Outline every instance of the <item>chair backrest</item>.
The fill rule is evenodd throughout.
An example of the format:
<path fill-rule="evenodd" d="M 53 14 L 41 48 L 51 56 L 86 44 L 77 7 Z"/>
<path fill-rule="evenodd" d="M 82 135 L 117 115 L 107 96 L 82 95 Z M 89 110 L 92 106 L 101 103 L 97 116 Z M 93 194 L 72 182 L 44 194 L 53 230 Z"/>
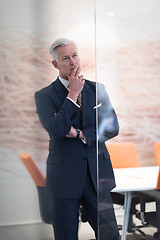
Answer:
<path fill-rule="evenodd" d="M 158 176 L 157 180 L 156 189 L 160 190 L 160 166 L 159 168 Z"/>
<path fill-rule="evenodd" d="M 108 150 L 110 155 L 113 168 L 125 168 L 136 167 L 140 167 L 140 164 L 135 144 L 131 142 L 126 142 L 122 143 L 111 143 L 107 144 L 106 142 L 106 146 Z"/>
<path fill-rule="evenodd" d="M 28 153 L 25 153 L 21 155 L 20 158 L 24 164 L 26 168 L 30 174 L 37 187 L 44 187 L 46 184 L 46 178 L 39 169 L 38 167 L 31 157 Z"/>
<path fill-rule="evenodd" d="M 154 142 L 154 148 L 156 163 L 159 167 L 160 165 L 160 142 L 156 142 L 155 144 Z"/>

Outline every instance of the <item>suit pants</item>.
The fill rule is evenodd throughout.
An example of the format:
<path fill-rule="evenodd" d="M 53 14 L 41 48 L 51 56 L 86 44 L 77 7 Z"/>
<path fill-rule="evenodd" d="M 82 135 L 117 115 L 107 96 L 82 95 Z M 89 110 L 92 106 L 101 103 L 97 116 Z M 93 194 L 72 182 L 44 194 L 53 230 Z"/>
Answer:
<path fill-rule="evenodd" d="M 99 235 L 98 239 L 101 240 L 119 240 L 119 232 L 115 215 L 114 210 L 113 204 L 111 196 L 109 192 L 105 192 L 102 194 L 100 194 L 98 204 L 98 215 Z"/>
<path fill-rule="evenodd" d="M 98 236 L 98 219 L 99 217 L 97 213 L 98 213 L 98 201 L 97 194 L 93 185 L 90 174 L 88 169 L 86 177 L 86 181 L 83 193 L 82 194 L 79 198 L 51 198 L 49 199 L 50 207 L 51 219 L 54 231 L 54 234 L 55 240 L 78 240 L 78 235 L 79 215 L 79 211 L 80 205 L 82 205 L 86 215 L 87 219 L 87 220 L 92 228 L 94 230 L 96 239 L 116 240 L 120 239 L 117 237 L 117 230 L 115 235 L 114 234 L 110 228 L 107 228 L 109 232 L 111 230 L 112 233 L 108 235 L 108 236 L 113 235 L 113 237 L 116 235 L 117 238 L 115 238 L 109 237 L 109 239 L 106 235 L 106 231 L 102 232 L 102 234 L 100 234 L 100 239 Z M 108 222 L 112 221 L 112 224 L 109 226 L 112 226 L 113 222 L 113 218 L 115 220 L 114 211 L 113 212 L 113 207 L 112 205 L 112 209 L 109 215 L 109 218 L 105 217 L 106 218 L 100 218 L 104 228 L 104 222 L 107 218 L 107 225 L 108 227 Z M 103 238 L 104 233 L 105 234 L 105 238 Z M 116 226 L 117 226 L 115 221 L 114 224 Z"/>

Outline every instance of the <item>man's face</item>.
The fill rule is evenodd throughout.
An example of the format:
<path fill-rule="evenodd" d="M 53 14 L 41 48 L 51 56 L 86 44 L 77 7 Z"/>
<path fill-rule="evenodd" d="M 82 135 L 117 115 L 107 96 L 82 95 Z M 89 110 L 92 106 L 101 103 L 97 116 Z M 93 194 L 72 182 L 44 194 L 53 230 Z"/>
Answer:
<path fill-rule="evenodd" d="M 80 60 L 79 58 L 75 47 L 74 44 L 70 44 L 66 46 L 61 46 L 57 48 L 58 59 L 57 61 L 55 60 L 52 62 L 54 66 L 55 67 L 59 70 L 59 74 L 62 78 L 67 79 L 68 79 L 68 75 L 70 76 L 73 70 L 76 66 L 79 66 L 80 68 Z"/>

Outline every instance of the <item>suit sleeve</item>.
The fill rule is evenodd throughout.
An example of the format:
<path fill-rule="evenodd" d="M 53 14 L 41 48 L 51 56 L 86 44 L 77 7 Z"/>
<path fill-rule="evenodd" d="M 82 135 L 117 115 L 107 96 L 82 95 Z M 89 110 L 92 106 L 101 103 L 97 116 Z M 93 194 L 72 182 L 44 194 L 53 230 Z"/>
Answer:
<path fill-rule="evenodd" d="M 96 143 L 96 126 L 94 126 L 96 125 L 92 126 L 82 129 L 82 131 L 86 139 L 87 145 L 90 146 L 97 144 Z"/>
<path fill-rule="evenodd" d="M 74 118 L 79 110 L 79 108 L 73 103 L 68 99 L 66 98 L 60 108 L 61 109 L 57 109 L 58 102 L 56 102 L 56 101 L 60 100 L 55 98 L 54 101 L 47 93 L 40 91 L 35 93 L 36 111 L 39 117 L 40 121 L 42 125 L 47 131 L 49 134 L 53 135 L 53 134 L 57 136 L 58 137 L 65 137 L 66 134 L 70 131 L 72 124 Z"/>
<path fill-rule="evenodd" d="M 119 131 L 119 125 L 116 113 L 111 104 L 110 100 L 103 84 L 98 84 L 97 90 L 98 94 L 97 93 L 98 99 L 97 100 L 98 104 L 102 104 L 102 106 L 98 108 L 98 141 L 100 142 L 104 142 L 118 135 Z"/>

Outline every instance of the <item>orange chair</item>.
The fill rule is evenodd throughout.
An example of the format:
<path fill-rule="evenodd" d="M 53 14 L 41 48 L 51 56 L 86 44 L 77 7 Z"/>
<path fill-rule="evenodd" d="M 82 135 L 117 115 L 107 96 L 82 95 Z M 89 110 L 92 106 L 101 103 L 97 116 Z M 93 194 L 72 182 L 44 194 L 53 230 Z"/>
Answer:
<path fill-rule="evenodd" d="M 48 206 L 48 198 L 47 198 L 45 186 L 46 186 L 46 178 L 41 172 L 31 157 L 28 153 L 25 153 L 21 155 L 20 158 L 24 164 L 26 168 L 30 174 L 36 186 L 38 193 L 39 201 L 39 205 L 41 217 L 42 221 L 49 224 L 51 223 Z"/>
<path fill-rule="evenodd" d="M 108 150 L 110 155 L 113 168 L 127 168 L 136 167 L 140 167 L 140 165 L 138 155 L 137 153 L 135 144 L 131 142 L 126 142 L 122 143 L 111 143 L 107 144 L 106 142 L 106 146 Z"/>
<path fill-rule="evenodd" d="M 160 168 L 159 166 L 159 171 L 157 180 L 156 189 L 159 190 L 160 190 Z"/>
<path fill-rule="evenodd" d="M 36 186 L 38 192 L 39 202 L 40 213 L 42 221 L 43 221 L 46 223 L 51 224 L 51 220 L 49 212 L 49 205 L 45 187 L 46 187 L 46 178 L 41 172 L 38 167 L 35 163 L 34 161 L 28 153 L 25 153 L 21 155 L 20 158 L 24 164 L 26 168 L 30 174 Z M 87 218 L 84 210 L 82 206 L 80 206 L 80 213 L 79 211 L 81 221 L 83 222 L 87 222 Z"/>
<path fill-rule="evenodd" d="M 141 201 L 143 201 L 143 213 L 142 210 L 140 214 L 140 212 L 137 212 L 136 217 L 141 220 L 141 214 L 143 214 L 143 221 L 144 227 L 153 227 L 157 228 L 157 232 L 154 233 L 154 239 L 160 239 L 160 168 L 159 166 L 159 170 L 157 179 L 156 190 L 151 193 L 143 192 L 141 194 Z M 145 211 L 145 204 L 149 202 L 155 202 L 156 204 L 156 210 L 154 211 Z"/>
<path fill-rule="evenodd" d="M 159 167 L 160 165 L 160 142 L 156 142 L 155 144 L 154 142 L 154 148 L 156 163 Z"/>
<path fill-rule="evenodd" d="M 113 143 L 107 143 L 106 141 L 106 146 L 110 155 L 111 160 L 113 168 L 123 168 L 140 167 L 140 165 L 138 155 L 137 153 L 135 144 L 131 142 Z M 139 196 L 137 196 L 138 195 L 132 197 L 131 209 L 130 213 L 128 229 L 128 232 L 133 232 L 133 225 L 134 227 L 133 219 L 133 215 L 135 215 L 136 211 L 135 207 L 140 201 Z M 124 204 L 124 195 L 119 193 L 111 192 L 112 199 L 114 204 L 117 204 L 123 206 Z M 119 226 L 119 229 L 121 229 L 121 226 Z"/>
<path fill-rule="evenodd" d="M 30 174 L 36 185 L 36 186 L 41 187 L 45 187 L 46 183 L 46 178 L 41 172 L 31 157 L 28 153 L 25 153 L 20 156 L 20 157 L 26 168 Z"/>

